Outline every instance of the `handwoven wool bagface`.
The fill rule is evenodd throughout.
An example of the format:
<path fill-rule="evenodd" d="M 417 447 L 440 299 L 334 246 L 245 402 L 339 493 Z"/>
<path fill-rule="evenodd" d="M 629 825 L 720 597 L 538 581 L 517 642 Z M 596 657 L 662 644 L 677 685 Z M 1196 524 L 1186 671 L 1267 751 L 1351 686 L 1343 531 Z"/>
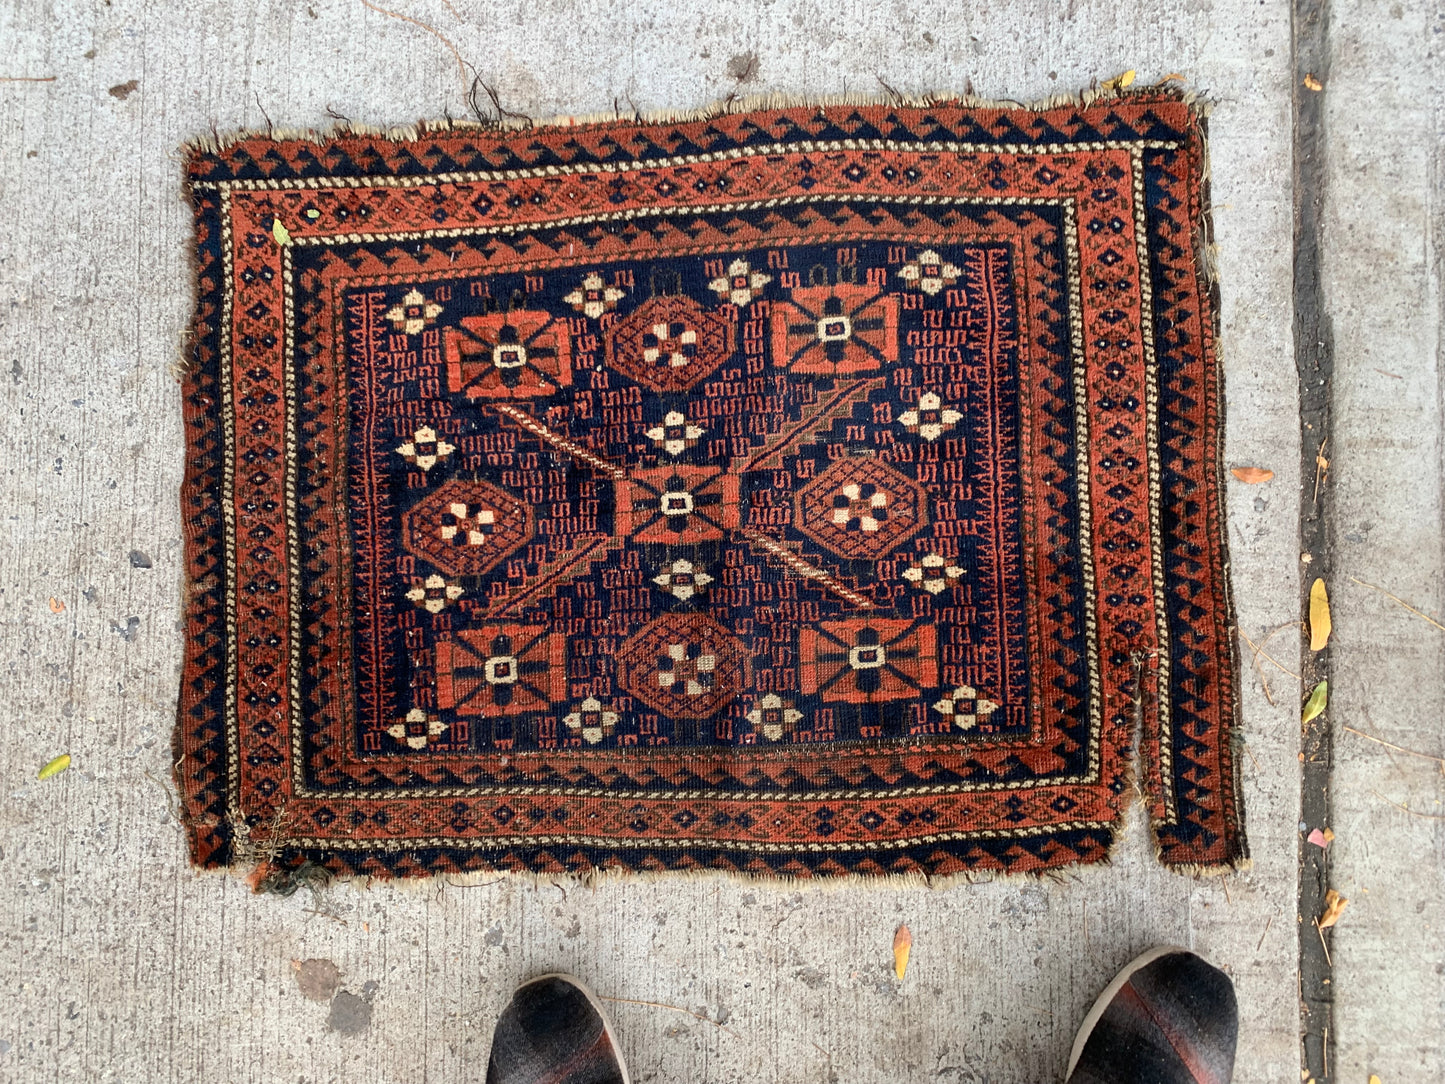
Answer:
<path fill-rule="evenodd" d="M 1232 747 L 1236 708 L 1219 457 L 1221 403 L 1213 303 L 1198 254 L 1207 234 L 1201 115 L 1179 97 L 1156 90 L 1026 111 L 943 102 L 774 108 L 655 123 L 620 121 L 506 130 L 446 127 L 393 137 L 343 134 L 322 140 L 249 137 L 189 154 L 200 296 L 184 396 L 190 460 L 183 495 L 190 593 L 177 765 L 196 862 L 388 875 L 477 870 L 717 870 L 788 875 L 1029 871 L 1105 858 L 1138 775 L 1163 861 L 1179 867 L 1232 866 L 1245 856 Z"/>

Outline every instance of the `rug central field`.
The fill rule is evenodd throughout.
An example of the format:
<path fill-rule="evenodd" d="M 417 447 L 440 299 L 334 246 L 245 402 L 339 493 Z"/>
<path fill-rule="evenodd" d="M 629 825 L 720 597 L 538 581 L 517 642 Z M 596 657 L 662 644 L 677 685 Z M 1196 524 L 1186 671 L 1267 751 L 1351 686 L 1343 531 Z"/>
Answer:
<path fill-rule="evenodd" d="M 190 154 L 200 286 L 192 364 L 185 383 L 190 645 L 180 702 L 179 767 L 196 861 L 399 875 L 465 870 L 714 869 L 797 875 L 1031 870 L 1105 858 L 1139 763 L 1163 860 L 1179 866 L 1231 865 L 1244 855 L 1231 746 L 1235 706 L 1218 455 L 1220 402 L 1212 302 L 1195 253 L 1204 236 L 1202 121 L 1184 101 L 1150 92 L 1043 110 L 842 105 L 518 130 L 438 129 L 405 139 L 344 135 L 321 142 L 251 138 Z"/>

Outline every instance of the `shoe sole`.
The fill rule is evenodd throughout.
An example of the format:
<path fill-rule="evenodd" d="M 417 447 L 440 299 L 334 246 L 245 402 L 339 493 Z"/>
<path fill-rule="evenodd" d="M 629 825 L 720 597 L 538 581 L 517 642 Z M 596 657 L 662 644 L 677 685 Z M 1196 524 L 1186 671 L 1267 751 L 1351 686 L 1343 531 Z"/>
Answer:
<path fill-rule="evenodd" d="M 1116 995 L 1135 973 L 1161 957 L 1177 953 L 1185 953 L 1189 951 L 1175 946 L 1162 946 L 1151 949 L 1136 957 L 1123 968 L 1097 998 L 1081 1024 L 1072 1047 L 1065 1075 L 1065 1081 L 1072 1075 L 1093 1030 Z"/>
<path fill-rule="evenodd" d="M 607 1011 L 600 998 L 584 982 L 570 974 L 557 972 L 540 975 L 523 984 L 519 989 L 550 979 L 562 981 L 580 990 L 600 1017 L 611 1048 L 617 1060 L 622 1076 L 623 1084 L 632 1084 L 630 1073 Z"/>

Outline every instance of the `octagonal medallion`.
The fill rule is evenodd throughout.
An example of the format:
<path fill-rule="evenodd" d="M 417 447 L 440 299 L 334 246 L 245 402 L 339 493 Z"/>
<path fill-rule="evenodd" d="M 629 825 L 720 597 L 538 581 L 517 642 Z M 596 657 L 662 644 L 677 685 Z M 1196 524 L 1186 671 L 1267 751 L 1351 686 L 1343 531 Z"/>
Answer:
<path fill-rule="evenodd" d="M 692 298 L 680 295 L 664 295 L 649 299 L 611 328 L 606 339 L 606 364 L 640 383 L 662 392 L 689 390 L 712 373 L 734 352 L 734 322 L 706 309 Z"/>
<path fill-rule="evenodd" d="M 800 530 L 829 551 L 848 559 L 880 559 L 927 524 L 927 497 L 920 484 L 875 458 L 849 457 L 834 462 L 795 496 L 796 522 Z"/>
<path fill-rule="evenodd" d="M 527 504 L 491 483 L 453 479 L 440 486 L 402 516 L 402 539 L 406 550 L 450 575 L 480 575 L 491 570 L 531 539 L 534 523 L 532 510 Z"/>
<path fill-rule="evenodd" d="M 748 657 L 745 645 L 713 619 L 703 613 L 667 614 L 648 623 L 625 641 L 617 656 L 620 685 L 638 698 L 670 719 L 705 719 L 717 714 L 735 699 L 747 684 Z"/>

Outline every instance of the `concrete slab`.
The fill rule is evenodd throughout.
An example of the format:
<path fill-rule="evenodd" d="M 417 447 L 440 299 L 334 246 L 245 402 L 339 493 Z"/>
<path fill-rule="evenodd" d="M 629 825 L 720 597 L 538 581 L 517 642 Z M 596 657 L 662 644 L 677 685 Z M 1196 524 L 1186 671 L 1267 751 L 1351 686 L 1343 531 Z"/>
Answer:
<path fill-rule="evenodd" d="M 5 700 L 0 772 L 0 1073 L 10 1080 L 461 1081 L 480 1075 L 494 1017 L 518 981 L 541 970 L 571 969 L 611 998 L 637 1080 L 1041 1081 L 1060 1078 L 1075 1024 L 1099 988 L 1133 954 L 1160 941 L 1188 945 L 1221 962 L 1235 978 L 1245 1012 L 1237 1081 L 1298 1079 L 1294 906 L 1298 772 L 1297 686 L 1281 673 L 1246 680 L 1244 789 L 1255 868 L 1232 878 L 1197 882 L 1159 869 L 1136 823 L 1114 864 L 1040 882 L 998 881 L 933 890 L 824 890 L 713 879 L 602 883 L 336 886 L 319 897 L 256 898 L 237 880 L 188 872 L 167 786 L 169 739 L 180 655 L 179 399 L 171 371 L 189 314 L 188 211 L 180 199 L 178 145 L 212 127 L 325 125 L 328 111 L 376 125 L 465 112 L 455 55 L 435 35 L 356 0 L 265 2 L 12 0 L 0 14 L 0 76 L 54 78 L 53 82 L 0 82 L 0 379 L 7 423 L 0 439 L 0 664 Z M 1290 322 L 1290 12 L 1283 0 L 1172 0 L 1145 8 L 1093 0 L 977 5 L 736 0 L 728 4 L 408 0 L 394 10 L 429 23 L 500 89 L 507 107 L 536 116 L 610 109 L 692 109 L 736 90 L 805 95 L 941 89 L 1032 99 L 1137 67 L 1146 82 L 1176 71 L 1217 98 L 1211 150 L 1229 400 L 1229 464 L 1272 466 L 1274 482 L 1230 489 L 1231 534 L 1241 627 L 1255 639 L 1296 617 L 1298 448 Z M 330 1003 L 306 997 L 291 961 L 334 960 L 342 983 Z M 903 984 L 890 977 L 889 943 L 899 921 L 915 931 L 914 965 Z M 40 783 L 34 770 L 60 750 L 74 755 L 72 770 Z M 1421 929 L 1381 925 L 1373 953 Z M 1359 595 L 1359 614 L 1395 621 L 1374 596 Z M 1390 548 L 1380 578 L 1411 555 Z M 1436 417 L 1399 422 L 1422 437 Z M 1397 683 L 1416 672 L 1394 655 Z M 1399 832 L 1425 830 L 1403 813 Z"/>
<path fill-rule="evenodd" d="M 1445 620 L 1445 532 L 1442 528 L 1442 345 L 1440 337 L 1445 121 L 1438 92 L 1445 69 L 1445 18 L 1438 9 L 1345 2 L 1333 6 L 1328 89 L 1329 168 L 1326 182 L 1325 287 L 1334 336 L 1334 438 L 1327 456 L 1335 473 L 1333 520 L 1334 610 L 1338 635 L 1332 655 L 1334 744 L 1332 882 L 1351 902 L 1333 937 L 1335 1002 L 1335 1078 L 1343 1081 L 1439 1079 L 1445 1063 L 1445 762 L 1399 752 L 1399 748 L 1445 757 L 1445 632 L 1367 584 L 1385 589 L 1438 621 Z"/>

